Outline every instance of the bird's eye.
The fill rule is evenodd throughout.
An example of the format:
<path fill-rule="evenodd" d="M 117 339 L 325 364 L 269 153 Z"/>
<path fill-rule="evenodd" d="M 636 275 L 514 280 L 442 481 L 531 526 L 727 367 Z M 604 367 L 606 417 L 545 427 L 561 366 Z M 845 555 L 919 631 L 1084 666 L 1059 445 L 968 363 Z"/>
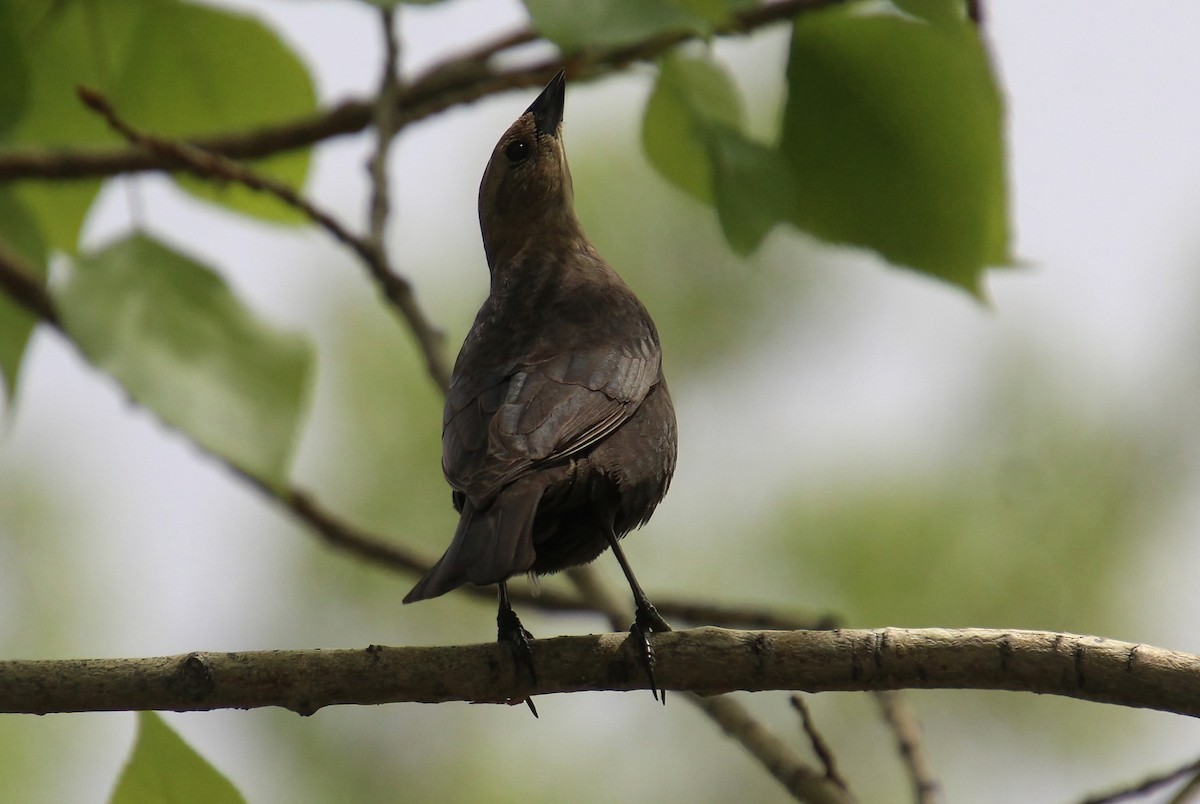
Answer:
<path fill-rule="evenodd" d="M 531 153 L 530 145 L 525 140 L 516 140 L 507 145 L 504 152 L 506 157 L 511 164 L 517 164 L 527 159 Z"/>

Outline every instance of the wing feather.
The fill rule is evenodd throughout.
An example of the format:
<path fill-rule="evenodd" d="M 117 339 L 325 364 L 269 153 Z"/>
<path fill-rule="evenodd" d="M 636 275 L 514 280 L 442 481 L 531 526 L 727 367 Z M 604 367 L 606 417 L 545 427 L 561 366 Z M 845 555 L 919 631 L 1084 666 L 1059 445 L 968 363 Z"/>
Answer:
<path fill-rule="evenodd" d="M 515 367 L 512 373 L 481 389 L 477 382 L 474 397 L 449 393 L 443 435 L 443 468 L 451 486 L 465 493 L 476 507 L 483 507 L 505 486 L 543 464 L 563 460 L 594 445 L 630 418 L 660 377 L 660 351 L 649 336 L 619 348 L 603 348 L 562 353 Z"/>

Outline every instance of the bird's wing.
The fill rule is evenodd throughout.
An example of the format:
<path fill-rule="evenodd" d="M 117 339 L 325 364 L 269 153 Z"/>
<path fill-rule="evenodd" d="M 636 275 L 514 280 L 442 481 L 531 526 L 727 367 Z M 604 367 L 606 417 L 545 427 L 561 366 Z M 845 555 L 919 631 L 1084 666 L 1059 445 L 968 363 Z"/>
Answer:
<path fill-rule="evenodd" d="M 625 423 L 660 378 L 660 353 L 657 344 L 649 336 L 622 346 L 561 353 L 516 366 L 512 372 L 467 398 L 450 393 L 443 433 L 443 468 L 451 485 L 464 492 L 480 508 L 505 486 L 540 464 L 561 460 L 586 449 Z"/>

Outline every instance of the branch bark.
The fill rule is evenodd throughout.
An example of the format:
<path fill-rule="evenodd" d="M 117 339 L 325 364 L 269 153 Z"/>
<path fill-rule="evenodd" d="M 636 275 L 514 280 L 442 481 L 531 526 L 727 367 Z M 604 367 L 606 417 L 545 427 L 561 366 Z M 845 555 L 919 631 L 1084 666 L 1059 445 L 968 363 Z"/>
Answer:
<path fill-rule="evenodd" d="M 38 713 L 156 709 L 182 711 L 278 706 L 306 715 L 330 705 L 461 701 L 519 703 L 529 694 L 641 690 L 647 687 L 646 675 L 622 633 L 534 640 L 533 649 L 540 682 L 531 688 L 517 671 L 505 646 L 496 643 L 450 647 L 370 647 L 366 649 L 205 653 L 142 659 L 103 659 L 0 662 L 0 713 Z M 908 688 L 1008 690 L 1067 696 L 1091 701 L 1200 716 L 1200 656 L 1090 636 L 1048 632 L 978 629 L 897 629 L 774 632 L 734 631 L 708 627 L 655 635 L 656 675 L 663 688 L 711 695 L 740 690 L 860 691 Z"/>
<path fill-rule="evenodd" d="M 466 104 L 499 92 L 543 85 L 565 61 L 560 56 L 505 70 L 493 70 L 487 65 L 493 55 L 537 39 L 535 32 L 526 30 L 504 35 L 495 42 L 439 63 L 399 91 L 396 100 L 396 130 L 458 105 Z M 207 152 L 239 160 L 250 160 L 305 147 L 340 136 L 358 133 L 371 126 L 376 113 L 374 100 L 351 100 L 306 117 L 242 131 L 189 138 L 189 143 Z M 0 181 L 27 179 L 84 179 L 147 171 L 177 170 L 180 166 L 168 157 L 135 147 L 82 147 L 56 149 L 30 148 L 0 152 Z M 695 31 L 678 31 L 659 35 L 633 45 L 589 51 L 585 54 L 568 54 L 571 80 L 589 80 L 619 71 L 634 62 L 650 60 L 681 43 L 702 37 Z M 782 0 L 742 10 L 714 34 L 743 34 L 842 1 L 838 0 Z"/>

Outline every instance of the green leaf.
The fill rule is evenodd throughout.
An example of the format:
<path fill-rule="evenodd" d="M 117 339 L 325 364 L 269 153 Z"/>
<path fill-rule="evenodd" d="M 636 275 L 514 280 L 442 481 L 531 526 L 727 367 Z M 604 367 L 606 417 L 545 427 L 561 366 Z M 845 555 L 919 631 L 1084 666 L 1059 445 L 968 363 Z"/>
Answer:
<path fill-rule="evenodd" d="M 786 161 L 775 149 L 751 141 L 734 131 L 718 127 L 710 131 L 707 142 L 708 158 L 712 166 L 716 210 L 727 241 L 736 252 L 744 256 L 755 251 L 770 230 L 778 222 L 794 219 L 797 202 L 796 188 Z"/>
<path fill-rule="evenodd" d="M 824 239 L 872 248 L 894 263 L 913 267 L 978 293 L 980 276 L 985 266 L 1010 263 L 1001 99 L 978 33 L 960 14 L 950 15 L 946 1 L 908 0 L 903 12 L 871 13 L 859 3 L 800 16 L 794 22 L 788 69 L 789 95 L 784 114 L 781 149 L 791 162 L 799 192 L 796 224 Z M 911 15 L 922 9 L 930 14 L 931 22 Z"/>
<path fill-rule="evenodd" d="M 704 203 L 713 204 L 713 170 L 708 157 L 708 145 L 713 129 L 740 130 L 743 122 L 743 110 L 740 94 L 727 73 L 715 63 L 705 59 L 668 56 L 662 60 L 659 76 L 646 108 L 642 129 L 643 144 L 651 164 L 673 184 Z"/>
<path fill-rule="evenodd" d="M 92 362 L 115 377 L 137 402 L 156 412 L 167 423 L 182 430 L 201 445 L 277 488 L 284 484 L 305 401 L 312 358 L 309 346 L 301 338 L 279 332 L 259 320 L 233 296 L 220 277 L 210 269 L 144 236 L 132 236 L 93 255 L 81 257 L 58 299 L 66 330 Z"/>
<path fill-rule="evenodd" d="M 27 60 L 30 79 L 27 107 L 7 139 L 13 144 L 40 147 L 108 143 L 118 140 L 97 116 L 87 111 L 76 98 L 74 87 L 81 82 L 106 88 L 130 46 L 132 30 L 144 4 L 136 0 L 114 3 L 47 0 L 7 3 L 7 15 Z M 24 182 L 13 190 L 36 219 L 48 245 L 73 252 L 84 217 L 101 185 L 97 179 L 75 182 Z"/>
<path fill-rule="evenodd" d="M 244 804 L 245 800 L 232 783 L 174 732 L 156 713 L 141 711 L 138 715 L 139 729 L 133 752 L 120 777 L 109 804 Z"/>
<path fill-rule="evenodd" d="M 611 48 L 632 45 L 665 33 L 679 32 L 710 36 L 717 27 L 729 22 L 734 12 L 756 5 L 756 0 L 523 0 L 535 28 L 542 36 L 558 45 L 565 53 L 590 48 Z"/>
<path fill-rule="evenodd" d="M 14 15 L 8 3 L 0 3 L 0 142 L 4 141 L 8 133 L 24 113 L 28 104 L 31 80 L 28 61 L 22 43 L 16 33 Z"/>
<path fill-rule="evenodd" d="M 121 141 L 97 115 L 87 110 L 76 97 L 75 86 L 84 84 L 98 88 L 112 101 L 119 114 L 135 126 L 172 137 L 254 127 L 309 113 L 315 109 L 315 93 L 304 65 L 269 29 L 249 16 L 175 0 L 125 0 L 107 3 L 94 0 L 28 0 L 7 4 L 13 34 L 26 57 L 29 83 L 27 106 L 7 138 L 14 145 L 43 147 L 108 145 Z M 101 184 L 97 179 L 70 183 L 25 182 L 15 190 L 36 218 L 49 244 L 73 253 L 83 220 Z M 238 210 L 274 220 L 300 220 L 300 214 L 241 187 L 217 189 L 207 186 L 200 192 Z M 294 185 L 302 185 L 307 169 L 307 151 L 297 151 L 264 161 L 257 166 Z"/>
<path fill-rule="evenodd" d="M 705 15 L 670 0 L 523 0 L 537 32 L 568 53 L 590 47 L 618 47 L 635 43 L 666 31 L 689 31 L 705 34 L 712 29 Z"/>
<path fill-rule="evenodd" d="M 716 210 L 727 241 L 734 250 L 743 255 L 753 252 L 776 222 L 795 220 L 797 207 L 796 194 L 790 164 L 774 149 L 744 137 L 742 99 L 732 79 L 718 64 L 706 59 L 669 56 L 662 60 L 659 77 L 646 109 L 642 129 L 643 143 L 650 163 L 673 184 Z"/>
<path fill-rule="evenodd" d="M 315 88 L 304 64 L 268 27 L 252 17 L 191 3 L 139 0 L 148 4 L 134 32 L 139 45 L 130 51 L 112 87 L 111 98 L 119 112 L 135 126 L 169 137 L 241 130 L 301 117 L 316 110 Z M 176 180 L 190 192 L 243 213 L 278 222 L 305 222 L 306 216 L 270 197 L 238 185 L 219 185 L 180 174 Z M 305 182 L 309 157 L 308 148 L 276 155 L 253 163 L 256 168 L 297 188 Z"/>
<path fill-rule="evenodd" d="M 6 402 L 15 393 L 20 365 L 28 341 L 36 322 L 36 317 L 9 299 L 4 293 L 0 291 L 0 382 Z M 45 279 L 46 253 L 37 224 L 26 208 L 6 188 L 0 187 L 0 238 L 8 248 L 27 260 L 39 272 L 39 279 Z"/>

